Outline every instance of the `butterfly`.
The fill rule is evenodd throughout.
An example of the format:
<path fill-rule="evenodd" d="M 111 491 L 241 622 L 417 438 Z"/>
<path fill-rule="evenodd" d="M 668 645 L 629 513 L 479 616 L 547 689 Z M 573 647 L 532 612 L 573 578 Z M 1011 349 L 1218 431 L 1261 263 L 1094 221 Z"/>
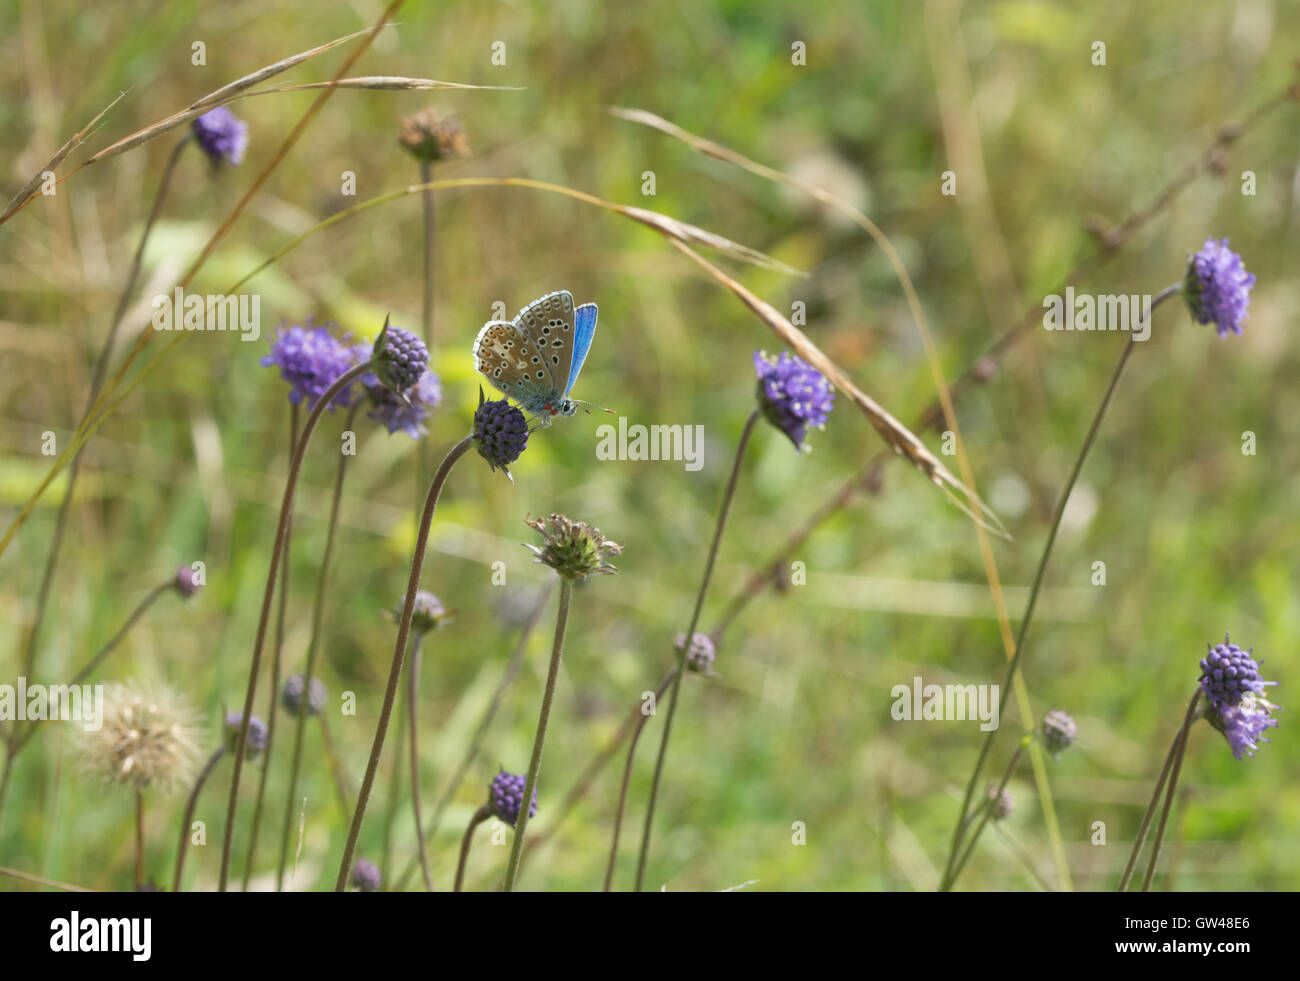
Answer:
<path fill-rule="evenodd" d="M 555 415 L 573 416 L 580 404 L 569 397 L 590 349 L 596 327 L 598 310 L 596 303 L 586 303 L 575 308 L 572 293 L 559 289 L 527 304 L 512 321 L 488 321 L 478 333 L 473 346 L 475 369 L 503 394 L 516 400 L 527 412 L 540 417 L 545 427 Z"/>

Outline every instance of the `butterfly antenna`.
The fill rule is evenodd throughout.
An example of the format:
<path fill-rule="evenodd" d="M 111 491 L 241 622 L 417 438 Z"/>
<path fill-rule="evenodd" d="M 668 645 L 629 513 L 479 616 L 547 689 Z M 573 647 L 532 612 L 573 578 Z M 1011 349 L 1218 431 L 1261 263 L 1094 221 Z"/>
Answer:
<path fill-rule="evenodd" d="M 574 400 L 574 404 L 583 407 L 584 411 L 590 414 L 592 408 L 611 414 L 616 414 L 616 410 L 600 406 L 594 403 L 581 400 Z"/>

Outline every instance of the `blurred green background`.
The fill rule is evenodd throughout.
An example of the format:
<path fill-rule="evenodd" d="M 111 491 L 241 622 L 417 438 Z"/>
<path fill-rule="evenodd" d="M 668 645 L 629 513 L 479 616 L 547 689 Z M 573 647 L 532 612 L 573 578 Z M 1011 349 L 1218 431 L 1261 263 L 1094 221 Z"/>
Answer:
<path fill-rule="evenodd" d="M 900 287 L 882 253 L 855 227 L 800 196 L 606 113 L 608 105 L 642 108 L 849 199 L 885 229 L 914 278 L 951 380 L 1096 248 L 1086 223 L 1112 224 L 1153 199 L 1216 135 L 1292 82 L 1300 11 L 1294 3 L 1049 2 L 651 2 L 636 4 L 409 2 L 351 72 L 524 87 L 523 91 L 336 92 L 206 265 L 190 291 L 223 292 L 285 242 L 341 208 L 419 179 L 396 137 L 398 118 L 428 105 L 459 115 L 475 153 L 436 176 L 521 176 L 558 183 L 695 223 L 811 273 L 801 279 L 713 258 L 784 313 L 804 302 L 808 336 L 909 426 L 936 391 Z M 1299 177 L 1294 103 L 1254 124 L 1113 258 L 1070 286 L 1092 293 L 1156 293 L 1208 237 L 1228 237 L 1258 279 L 1245 336 L 1222 341 L 1171 302 L 1133 358 L 1069 509 L 1030 642 L 1025 673 L 1036 715 L 1061 706 L 1078 719 L 1079 745 L 1047 765 L 1076 888 L 1112 889 L 1206 648 L 1226 632 L 1261 656 L 1290 706 L 1300 628 L 1296 589 L 1297 357 L 1288 332 L 1300 301 L 1295 256 Z M 523 518 L 556 510 L 593 523 L 625 546 L 618 572 L 578 591 L 531 831 L 545 832 L 574 776 L 672 662 L 672 637 L 686 627 L 735 442 L 753 397 L 752 350 L 781 348 L 765 327 L 652 231 L 574 201 L 519 188 L 438 193 L 437 357 L 446 400 L 426 440 L 431 458 L 463 436 L 478 394 L 469 345 L 498 300 L 509 312 L 558 287 L 601 305 L 600 331 L 576 393 L 641 423 L 704 425 L 706 466 L 596 460 L 598 415 L 578 415 L 534 436 L 510 483 L 471 456 L 454 472 L 435 524 L 424 581 L 458 616 L 425 646 L 421 693 L 423 793 L 430 813 L 510 658 L 516 612 L 545 577 L 519 543 L 536 540 Z M 889 690 L 897 683 L 997 683 L 1005 663 L 973 526 L 915 472 L 895 464 L 876 495 L 859 495 L 799 550 L 808 585 L 763 594 L 727 632 L 713 680 L 685 679 L 647 884 L 679 890 L 933 889 L 981 735 L 976 723 L 893 722 Z M 182 562 L 206 561 L 209 586 L 189 604 L 164 596 L 96 680 L 156 679 L 179 689 L 203 712 L 206 745 L 217 745 L 221 709 L 241 702 L 286 466 L 287 386 L 259 361 L 275 324 L 315 316 L 369 339 L 385 318 L 415 329 L 421 309 L 421 202 L 410 196 L 318 234 L 247 286 L 262 295 L 263 341 L 194 334 L 164 362 L 90 441 L 34 681 L 66 681 L 156 583 Z M 118 92 L 128 92 L 71 163 L 260 66 L 375 22 L 381 3 L 22 3 L 0 11 L 0 125 L 6 198 Z M 74 176 L 0 229 L 0 504 L 6 525 L 48 469 L 40 434 L 68 439 L 175 132 Z M 1109 334 L 1050 334 L 1035 325 L 988 383 L 963 393 L 957 409 L 980 489 L 1015 537 L 993 545 L 1013 617 L 1022 609 L 1054 505 L 1124 340 Z M 379 705 L 415 528 L 415 444 L 360 419 L 329 593 L 324 673 L 345 771 L 359 784 Z M 1192 737 L 1160 887 L 1211 890 L 1300 888 L 1299 801 L 1291 710 L 1257 758 L 1238 763 L 1207 724 Z M 71 724 L 46 728 L 18 762 L 0 835 L 0 864 L 99 889 L 131 888 L 132 799 L 79 774 Z M 766 426 L 754 438 L 702 625 L 707 630 L 754 570 L 882 445 L 844 396 L 804 456 Z M 317 95 L 302 91 L 235 102 L 251 136 L 245 163 L 213 174 L 195 151 L 183 158 L 124 326 L 118 359 L 148 322 L 148 299 L 170 289 Z M 553 604 L 432 847 L 435 879 L 449 886 L 460 836 L 497 766 L 525 771 L 545 673 Z M 298 493 L 284 658 L 290 672 L 302 668 L 342 417 L 320 427 Z M 622 753 L 523 873 L 524 889 L 598 889 L 607 853 Z M 1015 850 L 1057 884 L 1030 768 L 1020 767 L 1005 836 L 986 834 L 960 884 L 963 889 L 1038 889 Z M 56 483 L 0 561 L 0 681 L 13 684 L 62 487 Z M 347 830 L 311 729 L 299 889 L 331 886 Z M 663 711 L 641 742 L 615 886 L 630 888 Z M 188 856 L 190 887 L 215 885 L 229 760 L 199 801 L 210 843 Z M 149 801 L 148 876 L 169 883 L 184 794 Z M 282 716 L 271 768 L 259 871 L 273 870 L 290 748 Z M 395 726 L 357 854 L 378 859 L 390 797 Z M 496 888 L 507 857 L 481 830 L 469 863 L 470 887 Z M 350 45 L 278 77 L 274 85 L 328 80 Z M 398 871 L 414 853 L 409 803 L 399 796 L 392 840 Z M 241 870 L 258 767 L 246 767 L 234 868 Z M 1021 727 L 1011 701 L 989 769 L 1003 767 Z M 338 714 L 339 691 L 357 692 L 357 716 Z M 343 171 L 356 173 L 357 198 L 340 195 Z M 946 170 L 957 173 L 956 197 L 939 193 Z M 202 40 L 208 64 L 191 66 L 191 43 Z M 1090 585 L 1096 561 L 1107 563 L 1107 586 Z"/>

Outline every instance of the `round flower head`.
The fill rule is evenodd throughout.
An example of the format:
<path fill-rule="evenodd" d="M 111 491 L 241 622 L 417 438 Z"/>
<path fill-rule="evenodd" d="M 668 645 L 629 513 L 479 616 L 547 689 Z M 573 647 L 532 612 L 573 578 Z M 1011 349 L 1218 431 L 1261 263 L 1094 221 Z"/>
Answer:
<path fill-rule="evenodd" d="M 111 685 L 105 692 L 102 725 L 96 732 L 84 732 L 80 749 L 83 762 L 88 770 L 110 781 L 139 790 L 147 788 L 171 789 L 189 782 L 197 753 L 196 729 L 197 717 L 190 705 L 176 693 L 163 689 L 152 691 L 129 686 Z"/>
<path fill-rule="evenodd" d="M 175 587 L 182 597 L 188 598 L 198 593 L 204 584 L 196 571 L 191 566 L 183 566 L 178 569 L 174 582 Z"/>
<path fill-rule="evenodd" d="M 473 419 L 473 438 L 478 452 L 490 465 L 493 470 L 501 467 L 509 477 L 508 465 L 517 460 L 526 448 L 529 432 L 524 414 L 504 398 L 497 401 L 485 401 L 480 387 L 480 402 Z"/>
<path fill-rule="evenodd" d="M 372 353 L 374 373 L 381 383 L 400 395 L 414 386 L 425 372 L 429 359 L 427 348 L 421 339 L 409 331 L 393 326 L 386 320 L 384 327 L 374 344 Z"/>
<path fill-rule="evenodd" d="M 401 120 L 398 140 L 405 149 L 418 159 L 432 162 L 468 156 L 470 149 L 457 117 L 450 115 L 439 118 L 432 108 L 426 108 Z"/>
<path fill-rule="evenodd" d="M 514 827 L 518 820 L 522 804 L 526 781 L 526 776 L 511 774 L 502 769 L 491 782 L 489 786 L 488 805 L 493 815 L 510 827 Z M 537 791 L 535 787 L 529 809 L 530 820 L 537 813 Z"/>
<path fill-rule="evenodd" d="M 382 879 L 380 871 L 374 863 L 362 858 L 357 858 L 354 863 L 351 875 L 351 884 L 360 892 L 372 892 L 380 889 Z"/>
<path fill-rule="evenodd" d="M 1062 710 L 1057 709 L 1047 712 L 1042 721 L 1042 735 L 1043 743 L 1048 752 L 1055 756 L 1072 744 L 1077 735 L 1077 725 L 1071 716 Z"/>
<path fill-rule="evenodd" d="M 326 327 L 296 326 L 280 328 L 271 348 L 271 353 L 261 359 L 262 366 L 279 366 L 281 377 L 291 385 L 289 400 L 296 405 L 304 401 L 311 408 L 339 377 L 354 366 L 355 356 L 352 348 L 334 337 Z M 349 405 L 353 394 L 350 386 L 335 396 L 329 408 Z"/>
<path fill-rule="evenodd" d="M 995 784 L 988 787 L 987 794 L 990 804 L 990 818 L 998 821 L 1003 820 L 1011 814 L 1014 808 L 1014 801 L 1009 791 L 1003 788 L 1000 792 Z"/>
<path fill-rule="evenodd" d="M 247 147 L 247 125 L 235 116 L 229 108 L 220 106 L 194 119 L 193 130 L 200 147 L 215 164 L 224 160 L 233 165 L 241 163 Z"/>
<path fill-rule="evenodd" d="M 686 649 L 686 666 L 689 671 L 705 674 L 710 674 L 716 658 L 716 650 L 714 642 L 710 636 L 702 632 L 695 632 L 692 637 L 690 645 Z M 686 645 L 685 633 L 677 635 L 676 646 L 679 650 Z"/>
<path fill-rule="evenodd" d="M 251 715 L 245 745 L 245 759 L 251 761 L 257 759 L 266 748 L 268 733 L 265 723 L 256 716 Z M 236 751 L 243 718 L 242 713 L 232 712 L 226 714 L 224 721 L 224 744 L 227 750 L 232 753 Z"/>
<path fill-rule="evenodd" d="M 1207 720 L 1224 735 L 1236 759 L 1241 760 L 1244 753 L 1253 757 L 1260 741 L 1269 742 L 1263 735 L 1266 730 L 1280 725 L 1270 714 L 1280 708 L 1260 694 L 1249 692 L 1235 704 L 1221 703 L 1217 705 L 1212 702 L 1206 713 Z"/>
<path fill-rule="evenodd" d="M 288 678 L 282 690 L 281 703 L 290 713 L 296 716 L 301 714 L 305 705 L 308 715 L 319 715 L 324 709 L 327 699 L 327 688 L 318 677 L 313 677 L 309 688 L 305 682 L 304 676 L 299 674 Z"/>
<path fill-rule="evenodd" d="M 1208 238 L 1200 251 L 1190 257 L 1183 283 L 1183 293 L 1195 319 L 1202 324 L 1214 324 L 1219 337 L 1226 337 L 1229 333 L 1242 334 L 1241 323 L 1247 319 L 1250 294 L 1257 278 L 1245 269 L 1241 256 L 1228 248 L 1229 239 L 1225 238 L 1218 242 Z"/>
<path fill-rule="evenodd" d="M 1229 635 L 1225 634 L 1225 642 L 1216 646 L 1210 646 L 1207 655 L 1200 662 L 1202 674 L 1199 680 L 1201 688 L 1215 707 L 1237 705 L 1247 693 L 1261 693 L 1266 685 L 1276 683 L 1264 682 L 1260 677 L 1258 664 L 1251 656 L 1254 650 L 1244 651 L 1238 646 L 1231 643 Z"/>
<path fill-rule="evenodd" d="M 535 561 L 549 566 L 562 576 L 569 579 L 582 579 L 591 574 L 613 574 L 618 570 L 606 560 L 621 553 L 622 546 L 605 538 L 600 530 L 555 512 L 544 519 L 528 519 L 526 523 L 540 533 L 543 539 L 543 546 L 524 545 L 535 554 Z"/>
<path fill-rule="evenodd" d="M 754 355 L 754 365 L 758 379 L 757 396 L 764 418 L 789 437 L 799 452 L 804 449 L 807 428 L 823 428 L 833 405 L 834 393 L 825 377 L 797 356 L 784 351 L 777 359 L 757 350 Z"/>
<path fill-rule="evenodd" d="M 430 592 L 421 590 L 416 593 L 414 602 L 411 625 L 412 629 L 419 633 L 426 633 L 437 628 L 448 616 L 448 612 L 436 595 Z"/>

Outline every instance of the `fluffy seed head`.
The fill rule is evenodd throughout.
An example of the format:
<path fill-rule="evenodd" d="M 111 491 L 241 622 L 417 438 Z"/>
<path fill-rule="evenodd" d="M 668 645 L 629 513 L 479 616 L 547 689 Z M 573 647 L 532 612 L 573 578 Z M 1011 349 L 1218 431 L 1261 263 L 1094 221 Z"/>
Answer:
<path fill-rule="evenodd" d="M 529 519 L 525 522 L 541 534 L 543 546 L 524 545 L 535 554 L 535 561 L 549 566 L 562 576 L 569 579 L 582 579 L 591 574 L 615 574 L 618 569 L 607 561 L 611 557 L 621 554 L 623 546 L 607 539 L 598 529 L 555 512 L 546 518 Z"/>
<path fill-rule="evenodd" d="M 109 781 L 139 790 L 150 788 L 166 791 L 187 783 L 192 775 L 198 751 L 197 737 L 198 715 L 183 697 L 168 689 L 147 689 L 125 685 L 110 685 L 105 689 L 103 722 L 99 731 L 82 733 L 81 756 L 87 771 Z"/>

